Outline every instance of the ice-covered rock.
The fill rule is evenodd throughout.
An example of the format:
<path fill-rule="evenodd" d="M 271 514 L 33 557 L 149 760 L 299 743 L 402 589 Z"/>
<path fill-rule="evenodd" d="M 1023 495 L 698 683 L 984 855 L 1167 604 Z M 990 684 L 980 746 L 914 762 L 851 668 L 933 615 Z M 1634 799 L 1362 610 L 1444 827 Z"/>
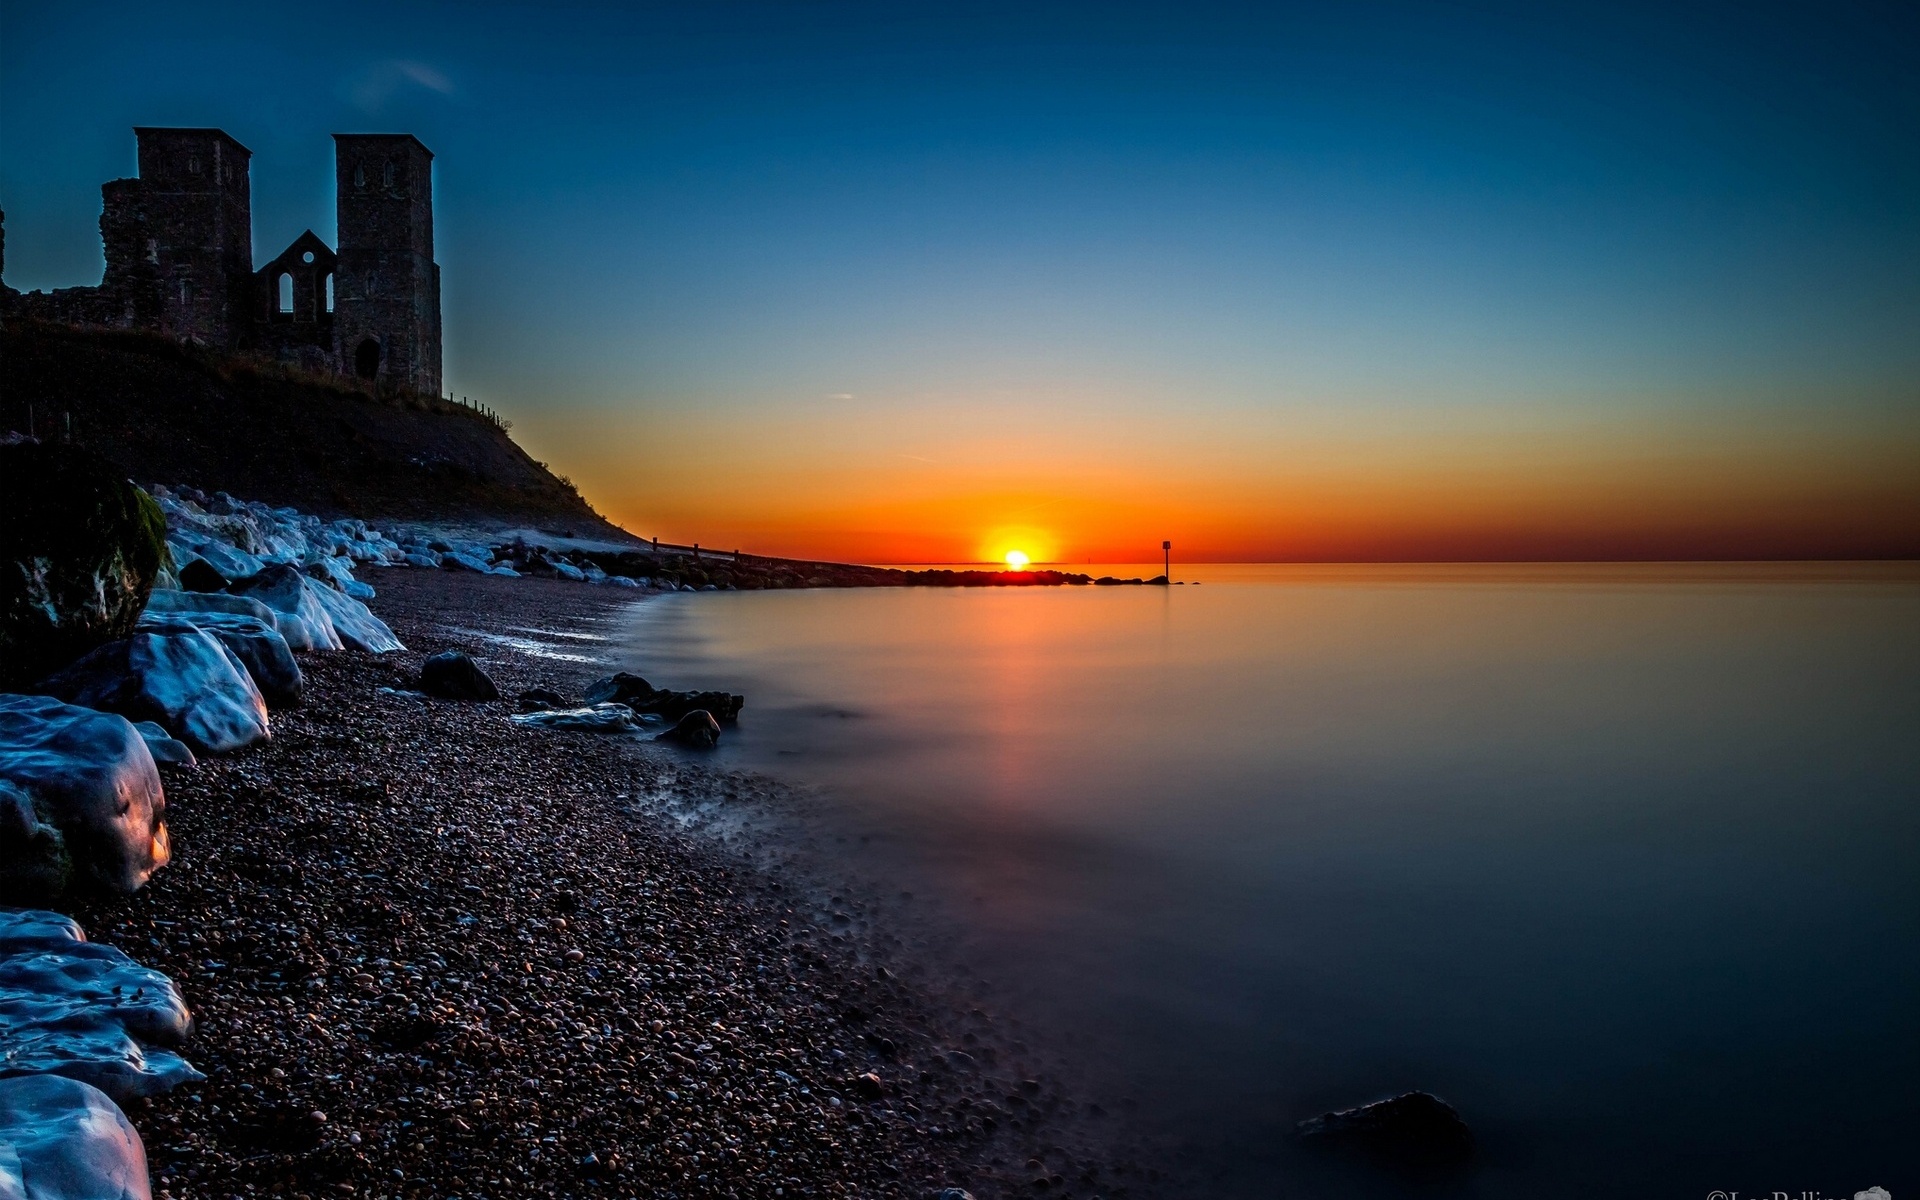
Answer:
<path fill-rule="evenodd" d="M 23 910 L 0 910 L 0 958 L 31 950 L 64 950 L 88 940 L 82 927 L 69 916 L 44 910 L 27 909 Z"/>
<path fill-rule="evenodd" d="M 165 614 L 148 617 L 131 637 L 104 645 L 42 683 L 45 693 L 89 708 L 118 713 L 135 720 L 153 720 L 200 753 L 224 753 L 270 736 L 266 703 L 241 661 L 216 638 L 187 619 L 190 614 Z"/>
<path fill-rule="evenodd" d="M 264 604 L 250 597 L 219 592 L 197 592 L 156 588 L 150 596 L 146 609 L 146 613 L 193 612 L 227 613 L 256 617 L 270 626 L 274 625 L 274 612 Z"/>
<path fill-rule="evenodd" d="M 408 567 L 438 569 L 441 565 L 438 555 L 409 551 L 404 554 L 401 560 Z"/>
<path fill-rule="evenodd" d="M 173 765 L 191 768 L 198 765 L 190 747 L 172 736 L 155 721 L 135 721 L 134 726 L 146 744 L 157 765 Z"/>
<path fill-rule="evenodd" d="M 58 853 L 70 861 L 72 870 L 118 890 L 133 892 L 170 858 L 163 789 L 151 753 L 135 727 L 123 717 L 65 703 L 47 696 L 0 695 L 0 777 L 17 790 L 2 812 L 11 807 L 14 826 L 22 824 L 18 795 L 25 794 L 32 812 L 25 815 L 35 829 L 51 829 L 59 835 Z"/>
<path fill-rule="evenodd" d="M 341 585 L 341 590 L 347 595 L 357 600 L 363 601 L 375 598 L 377 591 L 369 584 L 355 580 L 350 580 Z"/>
<path fill-rule="evenodd" d="M 578 567 L 570 563 L 562 561 L 556 561 L 552 565 L 554 571 L 559 577 L 578 582 L 583 582 L 587 579 L 585 573 Z"/>
<path fill-rule="evenodd" d="M 248 578 L 237 581 L 230 587 L 233 593 L 255 599 L 275 612 L 277 628 L 293 650 L 330 650 L 343 648 L 343 643 L 319 597 L 322 590 L 298 570 L 286 564 L 275 564 Z"/>
<path fill-rule="evenodd" d="M 0 687 L 24 684 L 131 630 L 160 569 L 168 564 L 164 519 L 155 499 L 130 484 L 116 467 L 78 447 L 21 441 L 0 443 Z"/>
<path fill-rule="evenodd" d="M 581 570 L 586 581 L 590 583 L 604 583 L 609 577 L 607 573 L 594 563 L 588 562 Z"/>
<path fill-rule="evenodd" d="M 310 577 L 337 588 L 354 581 L 350 559 L 311 551 L 302 567 Z"/>
<path fill-rule="evenodd" d="M 377 617 L 360 601 L 346 594 L 322 586 L 313 588 L 314 597 L 329 619 L 339 639 L 346 648 L 381 653 L 405 648 L 389 627 Z"/>
<path fill-rule="evenodd" d="M 441 554 L 439 565 L 444 569 L 458 571 L 466 571 L 484 574 L 489 573 L 491 569 L 489 563 L 479 556 L 459 551 L 449 551 Z"/>
<path fill-rule="evenodd" d="M 88 1084 L 54 1075 L 31 1075 L 0 1079 L 0 1200 L 151 1200 L 147 1161 L 140 1135 L 108 1095 Z"/>
<path fill-rule="evenodd" d="M 142 619 L 141 629 L 160 627 L 167 622 L 188 622 L 212 635 L 238 660 L 271 708 L 298 705 L 303 691 L 303 676 L 286 640 L 279 633 L 271 612 L 256 604 L 267 619 L 258 615 L 219 611 L 183 611 L 155 613 L 150 610 Z M 241 596 L 222 599 L 245 600 Z"/>
<path fill-rule="evenodd" d="M 268 564 L 260 557 L 235 548 L 210 537 L 193 537 L 189 535 L 180 535 L 169 539 L 170 545 L 187 549 L 227 581 L 243 578 L 258 572 Z"/>
<path fill-rule="evenodd" d="M 512 714 L 509 719 L 520 726 L 545 729 L 561 729 L 594 732 L 617 732 L 633 728 L 636 715 L 626 706 L 614 703 L 602 703 L 579 708 L 551 709 Z"/>
<path fill-rule="evenodd" d="M 51 912 L 0 910 L 0 1075 L 57 1074 L 89 1083 L 118 1100 L 154 1095 L 202 1077 L 174 1051 L 192 1031 L 192 1016 L 168 976 L 138 964 L 116 948 L 87 942 L 78 926 Z"/>
<path fill-rule="evenodd" d="M 641 585 L 633 578 L 615 575 L 606 579 L 609 585 L 626 588 L 637 588 Z"/>

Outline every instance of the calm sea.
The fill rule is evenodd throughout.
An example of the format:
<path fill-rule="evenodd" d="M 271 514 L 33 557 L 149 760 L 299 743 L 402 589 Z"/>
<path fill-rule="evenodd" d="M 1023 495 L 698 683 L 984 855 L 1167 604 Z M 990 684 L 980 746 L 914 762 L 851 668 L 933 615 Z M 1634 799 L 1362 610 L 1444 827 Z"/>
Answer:
<path fill-rule="evenodd" d="M 1419 1087 L 1455 1103 L 1481 1138 L 1479 1166 L 1449 1193 L 1485 1197 L 1827 1194 L 1920 1187 L 1920 575 L 1913 565 L 1664 567 L 1201 567 L 1175 570 L 1185 587 L 820 591 L 674 595 L 635 608 L 626 656 L 654 682 L 744 691 L 750 703 L 720 759 L 817 787 L 854 869 L 924 901 L 1029 1029 L 1070 1049 L 1090 1089 L 1213 1196 L 1394 1196 L 1411 1185 L 1296 1150 L 1284 1135 L 1296 1119 Z"/>

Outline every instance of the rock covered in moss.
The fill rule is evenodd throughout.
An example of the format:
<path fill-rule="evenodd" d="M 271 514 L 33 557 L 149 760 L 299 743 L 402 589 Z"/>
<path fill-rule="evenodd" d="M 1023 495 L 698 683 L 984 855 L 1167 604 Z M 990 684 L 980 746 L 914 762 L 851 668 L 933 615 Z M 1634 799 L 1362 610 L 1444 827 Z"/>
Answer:
<path fill-rule="evenodd" d="M 76 447 L 21 441 L 0 444 L 0 625 L 0 686 L 24 684 L 81 656 L 93 648 L 130 633 L 145 604 L 157 573 L 169 564 L 164 516 L 156 502 L 107 461 Z"/>

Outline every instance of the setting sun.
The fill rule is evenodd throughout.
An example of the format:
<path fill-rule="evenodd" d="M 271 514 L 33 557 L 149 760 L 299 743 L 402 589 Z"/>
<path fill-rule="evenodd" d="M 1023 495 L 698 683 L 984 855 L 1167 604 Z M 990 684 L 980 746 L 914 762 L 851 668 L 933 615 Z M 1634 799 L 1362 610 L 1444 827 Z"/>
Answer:
<path fill-rule="evenodd" d="M 1025 552 L 1016 549 L 1007 552 L 1004 558 L 1011 570 L 1023 570 L 1028 566 L 1030 561 L 1029 557 Z"/>

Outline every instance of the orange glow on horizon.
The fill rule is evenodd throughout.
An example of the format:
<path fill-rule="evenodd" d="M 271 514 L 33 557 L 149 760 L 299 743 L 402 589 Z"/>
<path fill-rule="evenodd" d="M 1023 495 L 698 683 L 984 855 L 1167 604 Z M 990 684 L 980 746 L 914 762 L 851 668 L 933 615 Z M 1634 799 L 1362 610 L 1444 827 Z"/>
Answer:
<path fill-rule="evenodd" d="M 603 411 L 525 429 L 528 449 L 571 475 L 597 510 L 636 534 L 773 555 L 877 563 L 1002 563 L 1017 549 L 1032 563 L 1159 563 L 1161 538 L 1171 538 L 1186 562 L 1550 561 L 1920 557 L 1920 413 L 1852 414 L 1844 425 L 1804 414 L 1620 414 L 1616 419 L 1517 417 L 1512 411 L 1390 423 L 1358 415 L 1337 426 L 1257 414 L 1214 426 L 1131 413 L 1129 422 L 988 406 L 951 412 L 864 410 L 857 421 L 824 427 L 774 414 L 726 428 L 669 409 L 627 430 Z"/>

